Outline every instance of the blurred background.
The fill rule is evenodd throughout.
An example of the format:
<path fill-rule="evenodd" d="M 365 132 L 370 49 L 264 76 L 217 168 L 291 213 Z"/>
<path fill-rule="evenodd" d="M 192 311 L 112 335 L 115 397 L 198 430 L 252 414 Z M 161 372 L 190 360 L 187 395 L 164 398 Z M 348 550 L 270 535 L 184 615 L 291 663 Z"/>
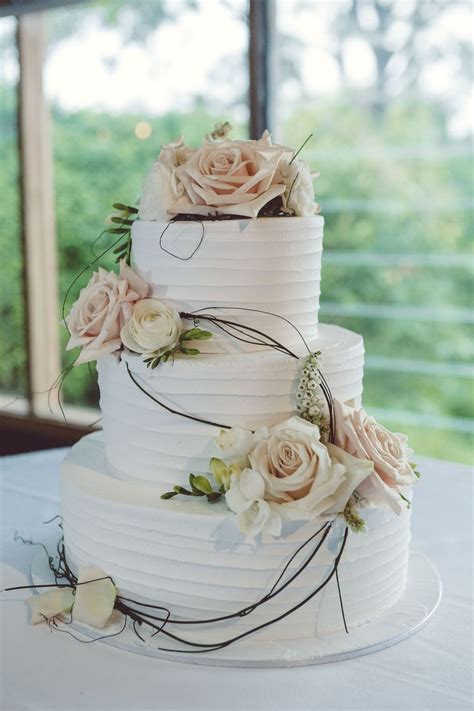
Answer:
<path fill-rule="evenodd" d="M 405 431 L 419 454 L 462 462 L 471 460 L 473 427 L 472 310 L 473 263 L 470 239 L 472 220 L 472 2 L 453 0 L 147 0 L 95 2 L 24 2 L 0 2 L 0 226 L 1 317 L 0 342 L 0 424 L 4 453 L 74 442 L 99 417 L 94 372 L 83 366 L 69 375 L 63 391 L 66 425 L 56 402 L 48 403 L 48 388 L 72 355 L 65 353 L 66 332 L 59 326 L 60 305 L 70 282 L 91 258 L 90 245 L 102 228 L 113 201 L 134 204 L 144 175 L 162 145 L 184 133 L 188 143 L 196 145 L 217 121 L 230 120 L 234 137 L 255 137 L 268 125 L 275 140 L 296 148 L 313 132 L 302 157 L 322 175 L 314 187 L 326 221 L 321 321 L 336 323 L 363 334 L 366 347 L 364 406 L 390 428 Z"/>

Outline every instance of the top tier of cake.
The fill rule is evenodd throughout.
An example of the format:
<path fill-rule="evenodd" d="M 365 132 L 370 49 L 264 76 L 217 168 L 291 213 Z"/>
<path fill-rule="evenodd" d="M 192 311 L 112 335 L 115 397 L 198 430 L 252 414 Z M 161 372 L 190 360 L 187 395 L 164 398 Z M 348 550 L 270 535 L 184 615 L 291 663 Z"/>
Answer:
<path fill-rule="evenodd" d="M 295 326 L 309 343 L 317 338 L 321 262 L 324 219 L 320 215 L 307 218 L 299 217 L 220 220 L 216 221 L 180 221 L 168 223 L 138 220 L 132 226 L 132 255 L 136 270 L 151 286 L 151 296 L 172 302 L 181 310 L 188 312 L 203 310 L 218 315 L 218 307 L 225 307 L 225 315 L 235 321 L 259 330 L 289 347 L 297 348 L 303 344 Z M 214 352 L 228 352 L 259 350 L 264 347 L 246 343 L 217 333 L 210 349 Z"/>

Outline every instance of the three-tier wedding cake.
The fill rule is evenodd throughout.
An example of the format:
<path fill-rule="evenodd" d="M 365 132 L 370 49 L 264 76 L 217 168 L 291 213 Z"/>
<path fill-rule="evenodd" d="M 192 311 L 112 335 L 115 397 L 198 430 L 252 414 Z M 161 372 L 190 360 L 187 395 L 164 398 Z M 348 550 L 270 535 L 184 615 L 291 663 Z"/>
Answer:
<path fill-rule="evenodd" d="M 86 569 L 113 582 L 116 608 L 158 633 L 155 644 L 181 651 L 217 650 L 246 638 L 266 641 L 317 638 L 372 621 L 400 600 L 405 590 L 410 536 L 410 487 L 416 476 L 404 436 L 387 431 L 362 409 L 363 337 L 339 326 L 318 324 L 323 225 L 314 200 L 313 177 L 296 151 L 272 143 L 267 133 L 259 141 L 231 141 L 222 125 L 195 150 L 182 141 L 165 146 L 147 176 L 138 209 L 119 204 L 109 229 L 121 265 L 119 274 L 98 268 L 66 319 L 71 347 L 82 347 L 76 365 L 97 359 L 103 432 L 86 436 L 71 450 L 62 467 L 62 506 L 65 552 L 69 573 L 81 579 Z"/>

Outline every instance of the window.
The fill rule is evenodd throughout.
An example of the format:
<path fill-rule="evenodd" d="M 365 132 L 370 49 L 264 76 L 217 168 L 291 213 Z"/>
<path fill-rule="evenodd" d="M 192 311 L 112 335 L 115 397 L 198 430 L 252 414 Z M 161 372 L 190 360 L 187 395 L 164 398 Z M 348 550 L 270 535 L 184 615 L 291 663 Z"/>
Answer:
<path fill-rule="evenodd" d="M 190 143 L 197 143 L 214 125 L 217 118 L 229 118 L 241 133 L 247 134 L 248 110 L 246 96 L 246 55 L 247 31 L 244 23 L 245 7 L 242 2 L 227 3 L 217 0 L 195 3 L 184 2 L 152 3 L 114 2 L 112 11 L 108 2 L 82 5 L 45 12 L 47 31 L 45 74 L 46 97 L 51 108 L 54 152 L 55 205 L 61 300 L 79 270 L 92 259 L 90 244 L 101 229 L 113 202 L 133 203 L 139 194 L 145 171 L 163 144 L 176 139 L 182 132 Z M 64 387 L 64 401 L 78 405 L 94 405 L 98 395 L 95 376 L 84 367 L 68 374 Z M 61 349 L 64 367 L 74 357 L 64 350 L 68 334 L 61 329 Z M 177 57 L 177 49 L 185 44 L 187 50 L 180 61 Z M 216 37 L 212 30 L 216 21 L 222 31 Z M 96 245 L 99 252 L 107 246 L 103 240 Z M 233 39 L 231 48 L 228 41 L 230 35 Z"/>
<path fill-rule="evenodd" d="M 16 116 L 17 106 L 17 97 L 15 89 L 18 78 L 18 58 L 16 44 L 16 21 L 12 18 L 5 18 L 0 21 L 0 83 L 2 100 L 0 106 L 0 163 L 2 167 L 0 174 L 0 190 L 2 197 L 0 204 L 0 219 L 2 235 L 0 242 L 0 261 L 1 265 L 0 294 L 2 330 L 0 341 L 0 402 L 3 407 L 7 407 L 16 412 L 25 412 L 27 389 L 27 352 L 25 338 L 23 283 L 22 273 L 23 265 L 21 242 L 19 176 L 19 153 Z"/>
<path fill-rule="evenodd" d="M 57 325 L 68 285 L 91 257 L 90 247 L 114 201 L 132 202 L 137 197 L 146 167 L 162 145 L 182 132 L 196 143 L 217 120 L 230 119 L 240 136 L 269 124 L 277 140 L 295 147 L 314 133 L 303 154 L 312 167 L 322 171 L 315 187 L 326 223 L 321 320 L 340 324 L 365 335 L 366 355 L 365 404 L 385 425 L 407 432 L 418 453 L 468 461 L 472 441 L 472 314 L 469 308 L 473 266 L 468 239 L 472 219 L 472 131 L 469 123 L 470 26 L 473 6 L 460 0 L 163 0 L 163 2 L 48 3 L 49 9 L 19 17 L 20 71 L 18 65 L 15 19 L 0 19 L 3 344 L 0 355 L 1 406 L 25 404 L 35 415 L 50 416 L 44 394 L 53 375 L 72 359 L 65 353 L 66 332 Z M 63 392 L 70 420 L 78 420 L 79 409 L 97 405 L 97 388 L 86 367 L 69 374 Z M 21 77 L 22 113 L 37 116 L 42 125 L 40 146 L 31 122 L 17 123 L 16 84 Z M 36 307 L 45 317 L 49 330 L 47 338 L 32 316 Z M 22 245 L 20 177 L 23 185 L 23 215 L 30 216 Z M 28 167 L 29 145 L 41 159 Z M 97 415 L 85 409 L 81 421 L 90 423 Z M 23 254 L 25 254 L 26 290 L 22 293 Z M 18 125 L 23 139 L 22 160 L 19 159 Z"/>
<path fill-rule="evenodd" d="M 279 137 L 283 143 L 301 144 L 311 132 L 315 136 L 305 149 L 305 158 L 322 174 L 315 187 L 326 221 L 321 318 L 363 333 L 366 347 L 364 404 L 389 427 L 409 433 L 411 445 L 420 453 L 469 462 L 472 442 L 472 314 L 470 310 L 473 262 L 469 244 L 472 215 L 472 141 L 469 101 L 471 97 L 469 79 L 472 6 L 464 1 L 441 4 L 433 2 L 305 2 L 290 0 L 278 4 L 274 99 Z"/>

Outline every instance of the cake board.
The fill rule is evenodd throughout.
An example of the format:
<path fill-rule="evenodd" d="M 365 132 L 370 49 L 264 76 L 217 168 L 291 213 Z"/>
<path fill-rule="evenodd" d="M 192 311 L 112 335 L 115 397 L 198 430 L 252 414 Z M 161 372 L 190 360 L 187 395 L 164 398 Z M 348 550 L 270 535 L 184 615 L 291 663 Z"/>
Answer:
<path fill-rule="evenodd" d="M 94 642 L 110 645 L 125 651 L 165 660 L 212 666 L 263 668 L 306 666 L 346 660 L 378 651 L 399 643 L 421 630 L 431 619 L 439 604 L 442 593 L 442 584 L 435 567 L 424 555 L 411 551 L 409 560 L 407 588 L 402 599 L 381 616 L 369 623 L 349 629 L 349 633 L 339 632 L 318 638 L 277 641 L 258 640 L 258 636 L 241 641 L 215 652 L 189 653 L 178 651 L 162 651 L 160 645 L 170 646 L 172 642 L 160 640 L 159 635 L 143 641 L 136 635 L 129 620 L 124 628 L 124 617 L 115 610 L 105 630 L 99 630 L 79 622 L 59 623 L 59 629 L 66 631 L 81 642 Z M 33 585 L 43 585 L 54 581 L 44 551 L 37 550 L 31 565 L 31 581 Z"/>

